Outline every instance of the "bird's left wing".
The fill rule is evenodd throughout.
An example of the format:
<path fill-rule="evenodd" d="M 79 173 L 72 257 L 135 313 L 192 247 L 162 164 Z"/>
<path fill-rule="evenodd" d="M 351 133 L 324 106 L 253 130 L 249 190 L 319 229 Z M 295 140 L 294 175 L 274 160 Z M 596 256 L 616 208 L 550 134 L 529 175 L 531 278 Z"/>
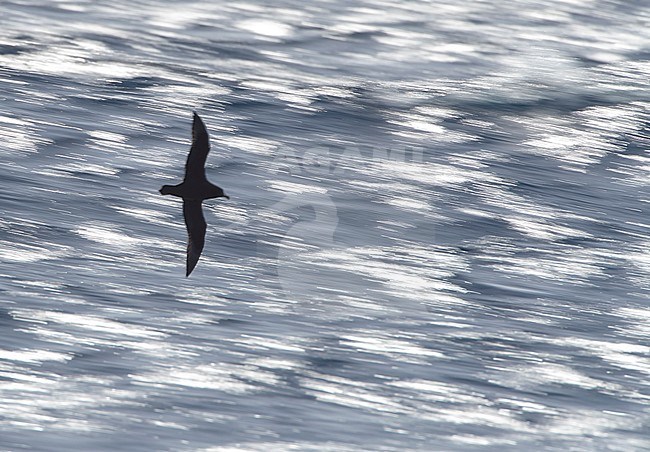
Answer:
<path fill-rule="evenodd" d="M 185 180 L 189 180 L 205 179 L 205 163 L 210 149 L 208 133 L 204 124 L 199 115 L 194 112 L 192 131 L 192 145 L 186 162 L 185 171 Z"/>
<path fill-rule="evenodd" d="M 203 215 L 201 201 L 195 200 L 183 200 L 183 210 L 185 222 L 188 234 L 187 256 L 186 263 L 186 277 L 188 277 L 197 264 L 204 246 L 206 229 L 207 226 Z"/>

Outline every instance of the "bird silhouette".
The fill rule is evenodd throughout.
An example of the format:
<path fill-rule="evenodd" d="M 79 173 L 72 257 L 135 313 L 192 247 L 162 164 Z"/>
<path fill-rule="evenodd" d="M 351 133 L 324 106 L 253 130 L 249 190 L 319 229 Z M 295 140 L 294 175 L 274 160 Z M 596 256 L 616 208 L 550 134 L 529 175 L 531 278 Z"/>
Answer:
<path fill-rule="evenodd" d="M 165 185 L 158 191 L 163 195 L 173 195 L 183 199 L 183 213 L 188 235 L 186 266 L 186 278 L 190 275 L 197 264 L 205 243 L 206 224 L 202 210 L 202 202 L 206 199 L 223 197 L 230 199 L 221 188 L 209 182 L 205 174 L 205 162 L 210 149 L 208 133 L 202 120 L 196 112 L 193 114 L 192 143 L 185 167 L 185 176 L 183 182 L 177 185 Z"/>

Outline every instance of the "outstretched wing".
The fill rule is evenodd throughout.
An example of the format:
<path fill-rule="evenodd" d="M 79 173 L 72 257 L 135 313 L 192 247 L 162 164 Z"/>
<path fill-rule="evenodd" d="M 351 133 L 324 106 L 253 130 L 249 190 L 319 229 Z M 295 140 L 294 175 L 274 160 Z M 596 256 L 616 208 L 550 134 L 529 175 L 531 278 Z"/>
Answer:
<path fill-rule="evenodd" d="M 188 234 L 187 256 L 186 263 L 186 276 L 187 278 L 196 266 L 204 246 L 206 229 L 206 223 L 203 215 L 201 201 L 197 200 L 183 200 L 183 210 L 185 222 Z"/>
<path fill-rule="evenodd" d="M 185 181 L 205 179 L 205 164 L 208 153 L 210 149 L 208 133 L 203 122 L 196 112 L 194 112 L 192 134 L 192 145 L 187 160 L 185 170 Z"/>

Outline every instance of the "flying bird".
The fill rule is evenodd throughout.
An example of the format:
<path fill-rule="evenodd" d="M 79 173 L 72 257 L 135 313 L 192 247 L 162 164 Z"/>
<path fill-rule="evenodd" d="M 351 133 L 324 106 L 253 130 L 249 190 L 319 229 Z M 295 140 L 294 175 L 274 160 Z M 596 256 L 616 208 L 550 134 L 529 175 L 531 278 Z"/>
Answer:
<path fill-rule="evenodd" d="M 205 174 L 205 162 L 210 149 L 208 133 L 203 122 L 198 114 L 194 111 L 192 131 L 192 143 L 185 167 L 185 176 L 183 182 L 177 185 L 165 185 L 158 191 L 163 195 L 173 195 L 183 199 L 183 213 L 188 235 L 186 266 L 186 278 L 190 275 L 197 264 L 204 246 L 206 229 L 206 224 L 202 210 L 202 202 L 206 199 L 223 197 L 230 199 L 221 188 L 209 182 Z"/>

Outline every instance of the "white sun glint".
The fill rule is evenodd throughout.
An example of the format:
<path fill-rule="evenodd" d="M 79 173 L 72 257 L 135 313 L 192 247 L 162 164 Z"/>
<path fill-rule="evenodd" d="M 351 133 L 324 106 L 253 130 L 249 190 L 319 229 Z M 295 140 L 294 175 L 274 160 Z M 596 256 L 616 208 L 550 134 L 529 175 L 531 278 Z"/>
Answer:
<path fill-rule="evenodd" d="M 102 224 L 89 224 L 78 227 L 76 231 L 80 236 L 97 243 L 109 245 L 124 246 L 132 246 L 141 242 L 140 240 L 129 236 L 121 232 L 117 228 Z"/>
<path fill-rule="evenodd" d="M 249 19 L 237 23 L 236 26 L 241 29 L 260 35 L 268 37 L 279 38 L 290 36 L 294 28 L 287 24 L 265 19 Z"/>

